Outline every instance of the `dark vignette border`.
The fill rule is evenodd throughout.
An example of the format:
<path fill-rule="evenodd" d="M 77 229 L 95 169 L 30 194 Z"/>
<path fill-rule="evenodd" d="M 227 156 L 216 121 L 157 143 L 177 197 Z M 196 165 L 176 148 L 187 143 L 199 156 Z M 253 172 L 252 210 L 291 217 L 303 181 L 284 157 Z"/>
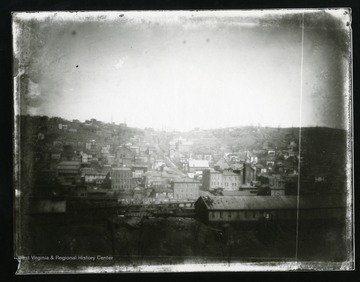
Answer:
<path fill-rule="evenodd" d="M 7 280 L 16 280 L 29 278 L 39 281 L 48 281 L 51 277 L 47 275 L 40 276 L 34 275 L 30 277 L 20 276 L 14 276 L 17 264 L 13 257 L 13 139 L 13 107 L 12 84 L 12 47 L 11 24 L 11 11 L 50 11 L 57 10 L 61 11 L 72 10 L 201 10 L 224 9 L 253 9 L 300 8 L 350 7 L 352 11 L 353 47 L 353 96 L 354 162 L 357 158 L 356 141 L 358 136 L 356 128 L 359 113 L 355 110 L 359 104 L 359 99 L 357 95 L 359 88 L 357 79 L 359 64 L 359 58 L 356 54 L 359 46 L 359 25 L 360 3 L 355 0 L 327 0 L 305 1 L 273 0 L 269 1 L 263 0 L 248 1 L 190 0 L 158 0 L 154 1 L 136 0 L 62 0 L 2 0 L 0 6 L 0 47 L 1 85 L 5 86 L 2 90 L 0 126 L 1 130 L 0 165 L 0 238 L 1 245 L 0 254 L 1 259 L 0 264 L 1 276 L 6 276 Z M 122 274 L 122 279 L 140 279 L 161 280 L 176 279 L 187 280 L 192 278 L 195 280 L 213 278 L 214 280 L 234 278 L 243 279 L 252 279 L 256 282 L 260 279 L 306 279 L 313 278 L 317 280 L 322 279 L 338 281 L 340 279 L 355 280 L 356 272 L 300 273 L 257 273 L 195 274 Z M 92 278 L 97 280 L 102 277 L 98 275 L 68 275 L 53 277 L 59 281 L 69 281 L 75 278 L 87 279 Z M 354 173 L 354 182 L 355 188 L 359 176 L 356 172 L 356 163 Z M 120 279 L 114 275 L 108 275 L 108 279 Z M 357 202 L 359 193 L 355 192 L 355 207 Z M 355 218 L 358 218 L 358 207 L 355 211 Z"/>

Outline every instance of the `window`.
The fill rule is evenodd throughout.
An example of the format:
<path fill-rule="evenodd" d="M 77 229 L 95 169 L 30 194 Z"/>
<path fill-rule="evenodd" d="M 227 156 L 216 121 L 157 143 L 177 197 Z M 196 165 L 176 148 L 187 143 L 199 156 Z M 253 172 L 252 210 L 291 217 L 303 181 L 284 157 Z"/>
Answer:
<path fill-rule="evenodd" d="M 220 216 L 221 220 L 223 217 L 223 213 L 224 212 L 220 211 Z"/>

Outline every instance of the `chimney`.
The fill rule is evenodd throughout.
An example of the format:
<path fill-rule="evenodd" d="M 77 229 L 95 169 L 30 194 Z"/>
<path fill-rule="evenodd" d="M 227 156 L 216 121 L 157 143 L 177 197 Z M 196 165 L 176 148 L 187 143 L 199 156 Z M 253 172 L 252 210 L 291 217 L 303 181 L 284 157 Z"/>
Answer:
<path fill-rule="evenodd" d="M 247 172 L 251 169 L 250 166 L 250 164 L 246 162 L 245 164 L 244 162 L 243 177 L 243 184 L 248 184 Z"/>

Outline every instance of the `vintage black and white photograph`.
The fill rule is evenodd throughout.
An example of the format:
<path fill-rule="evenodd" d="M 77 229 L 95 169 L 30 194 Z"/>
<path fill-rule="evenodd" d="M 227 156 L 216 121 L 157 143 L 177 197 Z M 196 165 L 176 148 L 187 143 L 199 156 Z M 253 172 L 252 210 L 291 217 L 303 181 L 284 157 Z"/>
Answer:
<path fill-rule="evenodd" d="M 354 270 L 353 170 L 352 143 L 352 49 L 351 8 L 331 9 L 311 9 L 170 11 L 14 12 L 12 16 L 14 116 L 14 215 L 15 257 L 19 263 L 17 274 L 97 273 L 132 272 L 165 272 Z"/>

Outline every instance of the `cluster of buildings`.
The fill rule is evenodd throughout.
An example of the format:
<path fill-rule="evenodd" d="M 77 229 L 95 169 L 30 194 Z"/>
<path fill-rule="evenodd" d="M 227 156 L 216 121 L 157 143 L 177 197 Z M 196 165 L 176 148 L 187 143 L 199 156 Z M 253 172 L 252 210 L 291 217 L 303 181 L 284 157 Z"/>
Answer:
<path fill-rule="evenodd" d="M 67 195 L 73 197 L 87 197 L 91 195 L 111 195 L 116 196 L 121 200 L 143 203 L 158 201 L 169 201 L 174 199 L 195 201 L 199 195 L 200 182 L 190 178 L 169 166 L 157 147 L 156 148 L 157 138 L 153 130 L 149 129 L 143 131 L 129 128 L 124 124 L 117 125 L 104 123 L 91 119 L 82 123 L 76 120 L 71 122 L 56 118 L 33 118 L 29 121 L 35 123 L 31 126 L 39 132 L 31 139 L 35 144 L 33 159 L 28 162 L 34 164 L 31 176 L 33 185 L 32 194 L 37 197 L 51 197 L 55 195 Z"/>
<path fill-rule="evenodd" d="M 215 142 L 210 142 L 212 138 L 210 132 L 204 139 L 172 137 L 164 148 L 160 146 L 166 134 L 149 129 L 141 130 L 128 128 L 125 123 L 118 125 L 100 122 L 94 119 L 88 120 L 83 123 L 75 119 L 71 122 L 56 118 L 39 117 L 33 119 L 35 131 L 32 142 L 34 142 L 33 159 L 29 160 L 23 157 L 22 162 L 32 163 L 32 180 L 35 194 L 43 196 L 58 194 L 87 196 L 91 194 L 115 195 L 122 201 L 130 201 L 140 203 L 183 201 L 195 202 L 200 197 L 215 197 L 217 202 L 222 197 L 231 197 L 237 201 L 241 201 L 241 197 L 247 196 L 258 197 L 268 197 L 266 201 L 273 201 L 277 197 L 297 195 L 299 152 L 297 143 L 292 141 L 282 148 L 273 148 L 266 144 L 261 148 L 235 151 Z M 325 181 L 321 175 L 314 179 L 317 184 Z M 257 201 L 249 197 L 247 201 Z"/>
<path fill-rule="evenodd" d="M 130 168 L 123 167 L 121 168 L 113 168 L 110 174 L 111 178 L 111 189 L 113 192 L 117 192 L 121 195 L 132 195 L 136 194 L 136 198 L 137 202 L 147 203 L 156 202 L 166 202 L 179 200 L 192 201 L 196 200 L 199 196 L 200 182 L 189 178 L 181 176 L 163 166 L 162 170 L 150 170 L 144 173 L 139 183 L 134 177 Z M 133 200 L 131 196 L 123 198 Z"/>
<path fill-rule="evenodd" d="M 265 143 L 262 149 L 241 150 L 236 152 L 233 151 L 229 152 L 222 146 L 201 146 L 201 141 L 195 139 L 188 139 L 180 137 L 173 137 L 168 144 L 168 157 L 190 178 L 201 182 L 201 190 L 223 194 L 236 195 L 283 195 L 291 193 L 291 189 L 287 189 L 288 184 L 292 184 L 297 181 L 298 157 L 298 148 L 296 142 L 291 141 L 286 148 L 279 149 L 275 149 L 269 146 Z"/>
<path fill-rule="evenodd" d="M 255 169 L 250 163 L 245 163 L 240 165 L 235 168 L 219 169 L 212 169 L 204 170 L 202 180 L 203 178 L 203 189 L 206 191 L 213 191 L 217 189 L 222 189 L 228 191 L 239 191 L 240 188 L 251 185 L 251 187 L 256 179 L 256 173 Z"/>

